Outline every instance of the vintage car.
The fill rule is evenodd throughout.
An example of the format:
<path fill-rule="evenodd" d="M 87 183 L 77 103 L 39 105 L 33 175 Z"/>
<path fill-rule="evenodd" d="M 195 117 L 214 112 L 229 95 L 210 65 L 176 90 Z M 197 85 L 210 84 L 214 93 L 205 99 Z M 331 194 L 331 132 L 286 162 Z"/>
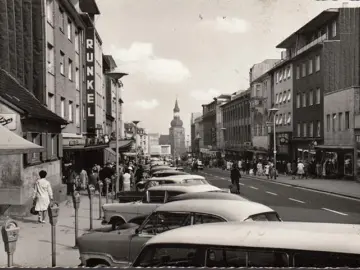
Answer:
<path fill-rule="evenodd" d="M 169 198 L 168 201 L 169 202 L 184 200 L 192 200 L 197 199 L 204 200 L 202 199 L 222 200 L 234 200 L 247 201 L 249 200 L 237 194 L 228 193 L 224 192 L 197 192 L 195 193 L 187 193 L 175 196 Z"/>
<path fill-rule="evenodd" d="M 78 240 L 78 244 L 82 265 L 87 267 L 104 266 L 110 266 L 115 267 L 128 266 L 136 257 L 145 243 L 154 236 L 163 232 L 184 226 L 206 223 L 219 222 L 242 221 L 248 221 L 259 220 L 259 217 L 263 217 L 262 220 L 266 219 L 270 221 L 281 221 L 277 213 L 272 209 L 264 205 L 258 203 L 247 201 L 223 200 L 187 200 L 167 203 L 160 206 L 151 214 L 147 218 L 141 226 L 137 228 L 132 228 L 125 230 L 117 230 L 106 233 L 101 233 L 95 232 L 82 235 Z M 218 231 L 216 235 L 221 236 L 222 231 Z"/>
<path fill-rule="evenodd" d="M 142 200 L 144 197 L 147 189 L 153 186 L 161 185 L 166 184 L 182 184 L 186 183 L 205 184 L 209 184 L 203 176 L 197 175 L 186 174 L 184 175 L 175 175 L 164 177 L 157 177 L 147 178 L 141 181 L 136 184 L 137 191 L 132 191 L 118 192 L 117 195 L 119 202 L 130 202 Z M 224 191 L 228 191 L 225 188 Z"/>
<path fill-rule="evenodd" d="M 190 174 L 180 170 L 178 170 L 171 168 L 172 169 L 167 169 L 159 171 L 156 172 L 152 174 L 152 177 L 164 177 L 176 175 L 186 175 Z"/>
<path fill-rule="evenodd" d="M 102 208 L 103 208 L 104 217 L 102 223 L 104 225 L 110 224 L 114 229 L 118 226 L 137 216 L 149 214 L 162 204 L 164 204 L 170 197 L 186 193 L 197 192 L 208 192 L 212 191 L 223 192 L 220 188 L 207 184 L 197 184 L 190 183 L 186 184 L 180 184 L 160 185 L 149 188 L 145 193 L 145 195 L 142 200 L 133 202 L 123 203 L 114 203 L 104 204 Z"/>
<path fill-rule="evenodd" d="M 279 223 L 271 222 L 232 222 L 228 223 L 222 223 L 204 224 L 180 228 L 157 235 L 148 241 L 131 267 L 166 267 L 189 267 L 194 268 L 198 267 L 215 268 L 273 268 L 302 268 L 306 269 L 315 268 L 334 268 L 338 267 L 351 268 L 360 268 L 360 262 L 360 226 L 352 224 L 318 223 L 294 222 L 283 222 Z"/>

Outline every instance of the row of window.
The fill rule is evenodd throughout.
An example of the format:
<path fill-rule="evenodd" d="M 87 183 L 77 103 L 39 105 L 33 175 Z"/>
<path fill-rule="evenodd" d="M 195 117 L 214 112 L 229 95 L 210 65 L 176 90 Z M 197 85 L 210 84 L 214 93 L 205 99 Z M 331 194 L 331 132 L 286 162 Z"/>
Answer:
<path fill-rule="evenodd" d="M 250 125 L 243 125 L 239 126 L 233 127 L 228 127 L 226 128 L 225 137 L 225 141 L 230 141 L 242 143 L 246 142 L 251 140 L 251 129 Z"/>
<path fill-rule="evenodd" d="M 69 100 L 68 103 L 67 120 L 70 122 L 74 122 L 74 117 L 77 128 L 78 127 L 80 126 L 80 105 L 78 104 L 75 105 L 75 118 L 74 115 L 74 102 Z M 48 93 L 48 108 L 55 113 L 56 113 L 55 107 L 56 105 L 55 95 L 51 93 Z M 66 101 L 64 97 L 61 97 L 60 104 L 60 116 L 65 119 L 66 119 Z M 85 105 L 83 105 L 83 118 L 85 118 Z"/>
<path fill-rule="evenodd" d="M 44 148 L 44 151 L 39 153 L 25 154 L 24 157 L 24 161 L 26 165 L 31 165 L 51 160 L 55 160 L 62 157 L 62 139 L 61 135 L 57 134 L 45 133 L 38 133 L 26 132 L 23 137 L 27 140 Z"/>
<path fill-rule="evenodd" d="M 250 104 L 248 103 L 242 103 L 226 108 L 223 111 L 223 122 L 226 123 L 230 122 L 235 119 L 235 120 L 240 119 L 246 118 L 250 117 Z"/>
<path fill-rule="evenodd" d="M 321 137 L 321 122 L 319 121 L 313 121 L 309 122 L 297 123 L 296 132 L 297 137 Z"/>
<path fill-rule="evenodd" d="M 349 130 L 350 128 L 350 112 L 346 110 L 345 114 L 341 112 L 337 113 L 333 113 L 332 115 L 328 114 L 326 116 L 326 130 L 327 132 L 334 131 L 338 131 Z"/>
<path fill-rule="evenodd" d="M 315 60 L 315 72 L 321 71 L 320 70 L 320 56 L 318 55 L 314 57 L 316 58 L 314 59 L 309 59 L 307 62 L 303 62 L 301 65 L 301 69 L 300 71 L 300 66 L 299 64 L 296 68 L 296 79 L 300 79 L 301 76 L 302 78 L 308 75 L 310 75 L 314 72 L 313 69 L 313 64 Z"/>
<path fill-rule="evenodd" d="M 296 108 L 298 108 L 316 105 L 321 103 L 321 93 L 320 88 L 318 88 L 314 91 L 315 90 L 311 90 L 308 92 L 298 93 L 296 97 Z"/>
<path fill-rule="evenodd" d="M 286 102 L 290 102 L 291 100 L 291 90 L 288 90 L 281 93 L 277 94 L 276 95 L 275 104 L 285 104 Z"/>
<path fill-rule="evenodd" d="M 284 126 L 289 125 L 291 124 L 292 116 L 290 111 L 289 113 L 277 114 L 275 117 L 275 124 L 280 126 L 282 125 Z"/>
<path fill-rule="evenodd" d="M 291 78 L 291 66 L 288 66 L 280 70 L 275 73 L 275 82 L 278 83 L 279 83 L 286 80 Z"/>

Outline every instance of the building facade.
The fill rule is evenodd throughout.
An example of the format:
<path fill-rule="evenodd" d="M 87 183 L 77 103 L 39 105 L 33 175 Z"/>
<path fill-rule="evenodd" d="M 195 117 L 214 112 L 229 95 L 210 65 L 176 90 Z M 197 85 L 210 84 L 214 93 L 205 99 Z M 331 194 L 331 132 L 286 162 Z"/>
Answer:
<path fill-rule="evenodd" d="M 194 128 L 195 138 L 193 143 L 194 145 L 194 153 L 198 156 L 202 155 L 201 154 L 201 149 L 204 149 L 204 140 L 203 142 L 204 134 L 203 123 L 202 116 L 200 116 L 194 119 Z"/>
<path fill-rule="evenodd" d="M 268 125 L 269 119 L 269 110 L 272 105 L 271 100 L 272 76 L 267 72 L 280 60 L 276 59 L 269 59 L 254 65 L 250 70 L 250 115 L 252 131 L 252 145 L 257 152 L 256 153 L 258 157 L 262 157 L 268 155 L 269 143 Z"/>
<path fill-rule="evenodd" d="M 223 140 L 221 140 L 221 147 L 226 156 L 226 157 L 239 158 L 249 158 L 249 154 L 247 152 L 251 150 L 251 137 L 250 114 L 250 90 L 246 90 L 235 94 L 231 98 L 231 100 L 221 105 L 222 117 L 222 132 Z"/>
<path fill-rule="evenodd" d="M 55 199 L 61 201 L 65 199 L 63 195 L 67 193 L 62 181 L 61 161 L 63 154 L 63 145 L 61 129 L 66 127 L 68 121 L 60 117 L 45 106 L 46 100 L 46 44 L 44 36 L 44 29 L 46 21 L 45 9 L 47 4 L 43 1 L 0 1 L 0 8 L 2 12 L 0 27 L 1 40 L 0 45 L 0 121 L 3 129 L 7 128 L 20 138 L 42 147 L 42 152 L 33 152 L 29 149 L 23 148 L 22 154 L 5 154 L 0 148 L 0 163 L 2 174 L 0 178 L 0 215 L 27 215 L 32 205 L 32 198 L 34 179 L 38 176 L 39 170 L 46 170 L 48 174 L 47 178 L 52 185 Z"/>
<path fill-rule="evenodd" d="M 183 122 L 180 118 L 180 110 L 177 99 L 176 98 L 175 105 L 175 106 L 173 110 L 173 119 L 171 122 L 171 126 L 169 129 L 169 136 L 172 154 L 174 157 L 178 157 L 182 155 L 184 153 L 186 153 L 185 138 L 185 130 L 183 126 Z"/>
<path fill-rule="evenodd" d="M 149 154 L 149 143 L 148 132 L 146 129 L 142 128 L 137 128 L 136 143 L 137 147 L 138 145 L 138 150 L 142 152 L 141 153 L 145 155 Z"/>
<path fill-rule="evenodd" d="M 221 95 L 213 99 L 216 101 L 216 112 L 215 110 L 216 118 L 216 144 L 216 149 L 219 153 L 224 150 L 223 146 L 224 138 L 223 119 L 222 114 L 222 108 L 221 106 L 230 100 L 231 100 L 231 95 Z"/>
<path fill-rule="evenodd" d="M 276 126 L 275 130 L 276 132 L 277 159 L 287 161 L 292 159 L 292 137 L 293 125 L 292 121 L 293 99 L 293 75 L 291 62 L 284 52 L 283 59 L 272 68 L 269 72 L 272 78 L 272 98 L 271 103 L 273 108 L 277 108 L 278 110 L 276 114 L 270 116 L 268 129 L 271 131 L 269 141 L 269 149 L 272 153 L 274 149 L 273 147 L 274 143 L 273 137 L 274 135 L 273 125 L 274 121 Z"/>
<path fill-rule="evenodd" d="M 202 104 L 203 110 L 202 120 L 203 130 L 203 135 L 202 139 L 204 147 L 199 150 L 203 153 L 209 153 L 209 151 L 216 150 L 217 145 L 217 141 L 216 120 L 216 112 L 217 104 L 216 100 L 215 100 L 207 104 L 203 105 Z"/>
<path fill-rule="evenodd" d="M 335 14 L 331 11 L 325 11 L 321 14 L 322 18 L 312 20 L 290 36 L 276 47 L 286 49 L 292 61 L 293 67 L 293 138 L 294 155 L 293 158 L 310 159 L 316 158 L 316 152 L 313 146 L 322 145 L 324 141 L 324 119 L 324 101 L 323 97 L 324 91 L 324 72 L 322 67 L 334 64 L 328 61 L 330 55 L 324 55 L 324 50 L 330 43 L 324 41 L 328 40 L 328 26 Z M 318 155 L 317 159 L 322 159 Z"/>
<path fill-rule="evenodd" d="M 197 112 L 195 113 L 191 113 L 190 126 L 190 138 L 191 148 L 191 152 L 193 153 L 195 152 L 195 148 L 194 141 L 196 136 L 195 131 L 195 119 L 200 116 L 201 116 L 202 113 L 201 112 Z"/>

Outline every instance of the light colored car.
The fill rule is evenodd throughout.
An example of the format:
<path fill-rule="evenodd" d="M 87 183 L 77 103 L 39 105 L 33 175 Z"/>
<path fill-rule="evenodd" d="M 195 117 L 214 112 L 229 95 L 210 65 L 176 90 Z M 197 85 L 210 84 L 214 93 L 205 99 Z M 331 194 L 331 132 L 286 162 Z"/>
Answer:
<path fill-rule="evenodd" d="M 107 232 L 96 232 L 83 235 L 78 239 L 78 243 L 81 261 L 83 266 L 93 267 L 98 265 L 117 267 L 126 266 L 135 259 L 138 254 L 145 243 L 154 236 L 169 230 L 185 226 L 197 224 L 217 222 L 246 221 L 258 220 L 260 216 L 268 217 L 269 220 L 276 221 L 280 221 L 278 214 L 272 209 L 264 205 L 258 203 L 247 201 L 223 200 L 187 200 L 167 203 L 160 206 L 151 214 L 147 218 L 139 228 L 131 228 L 126 230 Z M 221 235 L 221 230 L 216 234 Z"/>
<path fill-rule="evenodd" d="M 169 202 L 184 200 L 192 200 L 197 199 L 202 200 L 206 199 L 217 200 L 236 200 L 247 201 L 249 200 L 237 194 L 228 193 L 224 192 L 197 192 L 195 193 L 187 193 L 175 196 L 172 197 L 168 199 L 168 203 Z"/>
<path fill-rule="evenodd" d="M 288 268 L 292 267 L 299 268 L 352 267 L 356 268 L 360 267 L 360 226 L 352 224 L 287 222 L 253 222 L 249 223 L 232 222 L 230 223 L 221 223 L 205 224 L 180 228 L 165 232 L 154 237 L 147 242 L 132 266 L 137 267 L 190 267 L 229 268 L 254 267 L 258 268 L 269 267 L 279 268 L 284 267 Z"/>
<path fill-rule="evenodd" d="M 103 208 L 104 217 L 102 223 L 103 225 L 107 224 L 111 224 L 114 229 L 118 226 L 137 216 L 150 214 L 153 211 L 159 206 L 167 201 L 168 198 L 174 196 L 186 193 L 197 192 L 209 192 L 214 191 L 223 192 L 220 188 L 207 184 L 195 184 L 190 183 L 178 185 L 176 184 L 166 185 L 160 185 L 149 188 L 146 192 L 144 197 L 142 201 L 138 201 L 125 203 L 114 203 L 104 204 L 102 208 Z"/>
<path fill-rule="evenodd" d="M 186 175 L 190 174 L 180 170 L 178 170 L 171 168 L 172 169 L 167 169 L 155 172 L 156 173 L 153 173 L 152 177 L 164 177 L 176 175 Z"/>

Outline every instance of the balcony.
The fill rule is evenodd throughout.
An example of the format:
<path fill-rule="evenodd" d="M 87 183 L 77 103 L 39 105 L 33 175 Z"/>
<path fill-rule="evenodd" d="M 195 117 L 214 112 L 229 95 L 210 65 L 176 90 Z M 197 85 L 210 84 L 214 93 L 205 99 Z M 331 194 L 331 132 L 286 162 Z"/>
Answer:
<path fill-rule="evenodd" d="M 298 55 L 309 49 L 318 44 L 324 42 L 322 41 L 327 40 L 327 34 L 325 34 L 321 36 L 309 43 L 303 47 L 297 50 L 295 54 L 296 55 Z"/>

